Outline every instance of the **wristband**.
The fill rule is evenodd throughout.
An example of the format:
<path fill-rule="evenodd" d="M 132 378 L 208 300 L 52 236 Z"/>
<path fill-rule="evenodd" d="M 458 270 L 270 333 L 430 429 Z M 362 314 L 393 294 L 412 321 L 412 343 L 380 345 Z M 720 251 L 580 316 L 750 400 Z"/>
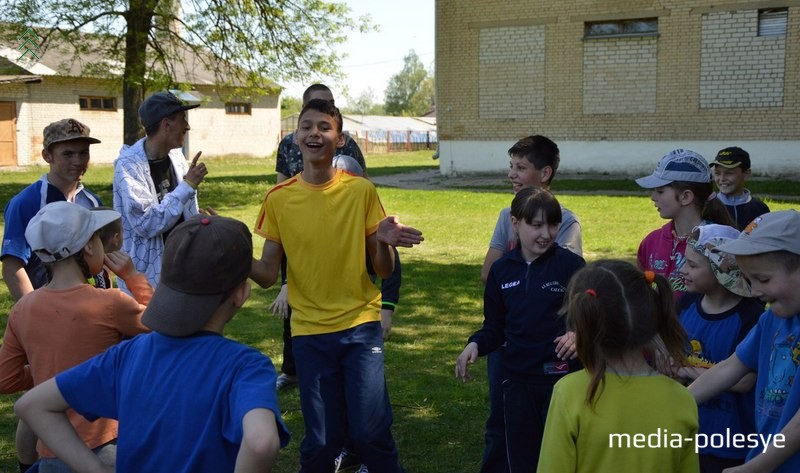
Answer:
<path fill-rule="evenodd" d="M 192 189 L 197 190 L 197 185 L 190 181 L 186 180 L 183 181 L 188 184 Z"/>

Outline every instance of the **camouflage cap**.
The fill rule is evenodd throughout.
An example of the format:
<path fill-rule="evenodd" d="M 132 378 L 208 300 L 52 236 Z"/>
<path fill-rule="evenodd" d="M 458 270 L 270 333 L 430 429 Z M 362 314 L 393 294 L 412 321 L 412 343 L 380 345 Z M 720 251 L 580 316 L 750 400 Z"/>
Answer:
<path fill-rule="evenodd" d="M 63 119 L 47 125 L 44 130 L 44 148 L 47 149 L 52 145 L 58 143 L 82 139 L 87 141 L 91 144 L 100 143 L 100 140 L 90 136 L 90 128 L 84 124 L 74 119 Z"/>

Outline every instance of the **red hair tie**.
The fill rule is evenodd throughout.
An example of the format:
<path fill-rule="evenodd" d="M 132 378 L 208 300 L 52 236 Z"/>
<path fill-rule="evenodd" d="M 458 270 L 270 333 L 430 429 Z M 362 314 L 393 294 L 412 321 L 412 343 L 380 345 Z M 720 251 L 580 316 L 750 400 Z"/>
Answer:
<path fill-rule="evenodd" d="M 584 292 L 592 297 L 597 297 L 597 294 L 595 290 L 590 288 L 591 289 L 586 289 Z"/>
<path fill-rule="evenodd" d="M 656 276 L 654 272 L 649 270 L 644 272 L 644 277 L 648 284 L 652 284 L 655 280 L 655 276 Z"/>

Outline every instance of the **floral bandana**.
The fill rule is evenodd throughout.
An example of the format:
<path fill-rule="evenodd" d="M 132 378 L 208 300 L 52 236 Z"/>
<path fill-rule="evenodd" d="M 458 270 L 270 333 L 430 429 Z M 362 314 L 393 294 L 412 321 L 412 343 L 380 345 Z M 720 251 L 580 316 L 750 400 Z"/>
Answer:
<path fill-rule="evenodd" d="M 696 251 L 704 256 L 709 260 L 712 271 L 719 283 L 729 291 L 743 297 L 751 297 L 750 287 L 743 274 L 737 264 L 734 255 L 720 251 L 717 247 L 729 241 L 737 239 L 739 231 L 729 226 L 713 224 L 695 226 L 687 243 Z"/>

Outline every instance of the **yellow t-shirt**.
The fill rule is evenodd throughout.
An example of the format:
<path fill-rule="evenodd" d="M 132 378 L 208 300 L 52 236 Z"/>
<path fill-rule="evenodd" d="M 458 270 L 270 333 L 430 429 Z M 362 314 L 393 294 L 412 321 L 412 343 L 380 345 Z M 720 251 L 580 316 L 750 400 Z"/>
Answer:
<path fill-rule="evenodd" d="M 378 223 L 386 216 L 374 186 L 367 180 L 339 170 L 331 181 L 320 185 L 310 184 L 297 175 L 271 189 L 265 198 L 255 226 L 255 233 L 282 245 L 288 261 L 288 301 L 292 310 L 292 335 L 308 335 L 330 333 L 348 329 L 367 322 L 380 320 L 380 292 L 370 279 L 366 270 L 366 237 L 377 231 Z"/>

